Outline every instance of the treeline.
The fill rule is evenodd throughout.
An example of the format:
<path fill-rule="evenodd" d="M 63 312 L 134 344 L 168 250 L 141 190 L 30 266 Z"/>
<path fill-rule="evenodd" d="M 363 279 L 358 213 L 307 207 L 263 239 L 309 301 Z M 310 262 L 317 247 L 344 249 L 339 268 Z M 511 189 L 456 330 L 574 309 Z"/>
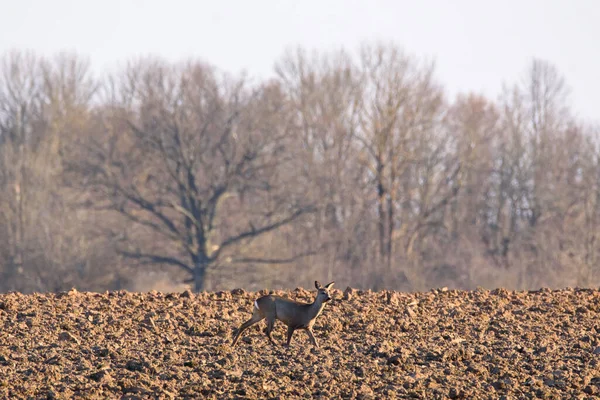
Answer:
<path fill-rule="evenodd" d="M 597 285 L 600 225 L 600 156 L 596 132 L 570 113 L 567 88 L 560 73 L 546 61 L 534 60 L 518 82 L 496 100 L 469 93 L 450 100 L 436 79 L 433 62 L 411 55 L 394 45 L 374 43 L 352 52 L 344 50 L 325 53 L 290 50 L 276 63 L 272 79 L 258 82 L 246 76 L 230 74 L 202 61 L 168 62 L 159 58 L 135 58 L 114 73 L 95 77 L 86 58 L 65 52 L 48 58 L 19 50 L 2 55 L 0 65 L 0 290 L 24 291 L 133 289 L 153 271 L 165 271 L 175 282 L 188 282 L 196 289 L 287 287 L 307 286 L 315 279 L 362 288 L 416 290 L 439 286 L 473 288 L 477 286 L 518 288 Z"/>

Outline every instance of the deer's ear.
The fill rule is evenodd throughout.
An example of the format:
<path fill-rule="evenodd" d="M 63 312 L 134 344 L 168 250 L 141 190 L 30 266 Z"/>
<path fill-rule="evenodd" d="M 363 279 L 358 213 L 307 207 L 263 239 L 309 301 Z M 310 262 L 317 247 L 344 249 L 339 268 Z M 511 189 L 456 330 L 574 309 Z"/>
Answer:
<path fill-rule="evenodd" d="M 321 287 L 319 282 L 317 281 L 315 281 L 315 285 L 316 289 L 319 289 Z"/>
<path fill-rule="evenodd" d="M 331 287 L 332 286 L 333 286 L 335 282 L 333 281 L 331 282 L 326 285 L 325 286 L 326 289 L 330 289 Z"/>

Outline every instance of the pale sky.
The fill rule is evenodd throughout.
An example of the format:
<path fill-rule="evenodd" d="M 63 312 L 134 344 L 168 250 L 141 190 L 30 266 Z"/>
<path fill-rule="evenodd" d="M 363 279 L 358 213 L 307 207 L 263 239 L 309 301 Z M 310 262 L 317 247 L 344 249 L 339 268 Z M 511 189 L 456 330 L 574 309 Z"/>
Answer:
<path fill-rule="evenodd" d="M 248 71 L 252 76 L 265 77 L 272 73 L 274 63 L 289 46 L 301 45 L 309 49 L 329 49 L 343 46 L 354 51 L 362 41 L 391 40 L 417 56 L 434 57 L 437 65 L 437 76 L 451 96 L 462 91 L 476 91 L 494 98 L 500 93 L 503 83 L 515 83 L 524 73 L 534 56 L 553 63 L 565 77 L 570 89 L 572 110 L 590 122 L 600 122 L 600 0 L 362 0 L 216 0 L 210 1 L 194 0 L 0 0 L 0 53 L 10 49 L 30 49 L 48 55 L 61 50 L 73 50 L 90 57 L 96 71 L 104 71 L 138 55 L 156 54 L 174 61 L 195 56 L 231 72 Z"/>

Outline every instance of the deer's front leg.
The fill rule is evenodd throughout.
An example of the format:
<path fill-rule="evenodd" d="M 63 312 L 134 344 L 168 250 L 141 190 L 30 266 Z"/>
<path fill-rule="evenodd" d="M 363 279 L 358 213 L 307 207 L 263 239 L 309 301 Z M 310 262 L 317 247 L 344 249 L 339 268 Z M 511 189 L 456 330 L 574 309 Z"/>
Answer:
<path fill-rule="evenodd" d="M 287 333 L 287 341 L 286 346 L 289 347 L 293 333 L 295 329 L 294 327 L 290 326 L 288 326 Z"/>
<path fill-rule="evenodd" d="M 312 328 L 308 327 L 310 328 L 306 328 L 306 331 L 311 341 L 316 348 L 320 348 L 319 347 L 318 343 L 313 333 Z"/>

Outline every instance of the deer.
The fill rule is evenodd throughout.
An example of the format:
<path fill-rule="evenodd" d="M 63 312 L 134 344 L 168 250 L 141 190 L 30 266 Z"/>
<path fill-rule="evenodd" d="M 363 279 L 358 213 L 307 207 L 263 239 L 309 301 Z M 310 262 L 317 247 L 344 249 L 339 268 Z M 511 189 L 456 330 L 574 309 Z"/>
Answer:
<path fill-rule="evenodd" d="M 265 332 L 271 344 L 276 345 L 271 336 L 271 332 L 276 320 L 280 320 L 287 325 L 287 341 L 284 347 L 289 347 L 294 331 L 298 329 L 302 329 L 306 331 L 314 347 L 320 348 L 312 330 L 316 318 L 320 315 L 324 308 L 325 304 L 331 300 L 329 292 L 330 288 L 334 285 L 333 281 L 322 287 L 318 281 L 314 281 L 317 293 L 313 303 L 309 304 L 297 302 L 286 298 L 269 294 L 261 297 L 255 300 L 254 304 L 252 317 L 238 328 L 232 343 L 232 347 L 235 346 L 241 334 L 250 327 L 266 318 L 267 326 Z"/>

